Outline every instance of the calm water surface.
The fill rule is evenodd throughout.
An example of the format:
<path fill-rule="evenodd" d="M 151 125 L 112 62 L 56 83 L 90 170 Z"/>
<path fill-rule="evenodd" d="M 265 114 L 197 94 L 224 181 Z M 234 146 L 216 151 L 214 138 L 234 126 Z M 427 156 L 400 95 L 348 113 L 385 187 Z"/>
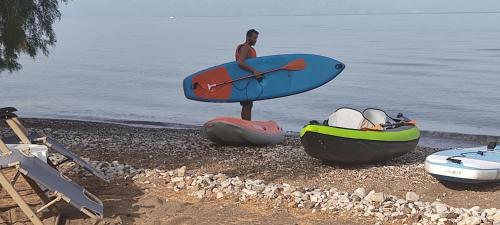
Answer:
<path fill-rule="evenodd" d="M 40 57 L 35 60 L 22 58 L 24 70 L 12 74 L 4 73 L 0 75 L 0 106 L 17 106 L 21 116 L 105 120 L 138 120 L 199 125 L 216 116 L 239 116 L 240 104 L 214 104 L 190 101 L 184 98 L 181 85 L 184 77 L 207 67 L 233 60 L 235 46 L 243 41 L 244 32 L 249 28 L 255 28 L 262 33 L 256 48 L 259 55 L 291 53 L 311 53 L 329 56 L 344 62 L 347 67 L 335 80 L 313 91 L 289 97 L 256 102 L 254 106 L 254 119 L 275 119 L 287 130 L 298 130 L 311 119 L 324 119 L 338 107 L 346 106 L 356 108 L 379 107 L 393 114 L 400 112 L 418 121 L 422 129 L 429 130 L 479 134 L 500 135 L 500 91 L 500 14 L 438 14 L 434 15 L 373 15 L 248 17 L 164 18 L 63 18 L 56 26 L 58 42 L 49 57 Z"/>

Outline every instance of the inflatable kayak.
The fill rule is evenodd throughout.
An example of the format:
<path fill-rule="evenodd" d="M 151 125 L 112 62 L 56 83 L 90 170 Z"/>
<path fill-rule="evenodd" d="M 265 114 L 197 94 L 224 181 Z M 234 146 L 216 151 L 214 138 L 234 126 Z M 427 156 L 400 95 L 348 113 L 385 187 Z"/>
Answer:
<path fill-rule="evenodd" d="M 276 144 L 281 143 L 284 139 L 284 132 L 275 121 L 250 121 L 229 117 L 219 117 L 209 121 L 204 124 L 203 129 L 206 137 L 211 141 L 222 144 L 252 144 L 257 145 Z"/>
<path fill-rule="evenodd" d="M 301 141 L 307 154 L 323 161 L 329 161 L 345 163 L 367 163 L 388 160 L 402 155 L 415 149 L 418 143 L 420 137 L 420 133 L 414 122 L 400 114 L 395 118 L 389 117 L 384 111 L 377 109 L 366 109 L 362 113 L 354 109 L 346 108 L 340 108 L 321 124 L 316 121 L 312 121 L 302 129 L 300 133 Z"/>
<path fill-rule="evenodd" d="M 481 147 L 460 149 L 454 149 L 437 152 L 428 156 L 425 161 L 425 168 L 428 173 L 440 180 L 464 183 L 475 183 L 498 182 L 500 181 L 500 147 L 495 144 L 497 143 L 491 143 L 490 145 Z"/>
<path fill-rule="evenodd" d="M 183 88 L 186 98 L 197 101 L 214 102 L 231 102 L 254 101 L 282 97 L 305 92 L 321 86 L 330 81 L 343 71 L 345 65 L 334 59 L 322 56 L 309 54 L 284 54 L 259 57 L 246 60 L 247 64 L 264 73 L 261 79 L 257 79 L 247 71 L 241 68 L 235 61 L 215 66 L 198 72 L 191 75 L 184 79 L 183 84 Z"/>

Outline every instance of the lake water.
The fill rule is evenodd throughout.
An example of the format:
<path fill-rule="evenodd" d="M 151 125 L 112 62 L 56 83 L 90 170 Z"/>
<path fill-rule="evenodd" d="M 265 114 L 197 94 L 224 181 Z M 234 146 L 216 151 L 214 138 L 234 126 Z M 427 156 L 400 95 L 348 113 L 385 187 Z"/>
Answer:
<path fill-rule="evenodd" d="M 199 125 L 216 116 L 239 116 L 240 104 L 215 104 L 191 101 L 184 98 L 181 84 L 184 77 L 207 67 L 233 60 L 235 46 L 244 41 L 244 34 L 248 28 L 255 28 L 261 32 L 256 48 L 259 55 L 291 53 L 309 53 L 329 56 L 345 63 L 347 67 L 335 80 L 317 89 L 298 95 L 254 103 L 254 119 L 270 119 L 278 121 L 286 130 L 297 131 L 311 119 L 324 119 L 338 107 L 346 106 L 361 109 L 372 107 L 382 108 L 392 114 L 402 112 L 407 116 L 417 120 L 422 129 L 439 131 L 495 135 L 500 135 L 500 122 L 498 118 L 500 109 L 500 14 L 491 13 L 479 14 L 426 14 L 380 15 L 228 17 L 128 18 L 63 18 L 56 26 L 58 42 L 49 57 L 23 58 L 23 71 L 0 74 L 0 106 L 16 106 L 21 116 L 102 120 L 122 120 L 153 121 Z"/>

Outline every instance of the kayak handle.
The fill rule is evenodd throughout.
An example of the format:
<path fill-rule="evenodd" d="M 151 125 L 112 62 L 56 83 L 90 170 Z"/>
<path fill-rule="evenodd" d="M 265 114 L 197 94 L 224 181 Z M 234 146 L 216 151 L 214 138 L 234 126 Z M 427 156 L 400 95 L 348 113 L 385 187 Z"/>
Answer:
<path fill-rule="evenodd" d="M 462 161 L 459 159 L 455 159 L 453 155 L 452 157 L 447 158 L 446 160 L 447 160 L 454 163 L 461 164 Z"/>
<path fill-rule="evenodd" d="M 492 142 L 488 143 L 487 149 L 490 150 L 494 150 L 496 148 L 497 144 L 496 142 Z"/>
<path fill-rule="evenodd" d="M 340 70 L 345 68 L 345 65 L 342 63 L 337 64 L 335 65 L 335 69 Z"/>

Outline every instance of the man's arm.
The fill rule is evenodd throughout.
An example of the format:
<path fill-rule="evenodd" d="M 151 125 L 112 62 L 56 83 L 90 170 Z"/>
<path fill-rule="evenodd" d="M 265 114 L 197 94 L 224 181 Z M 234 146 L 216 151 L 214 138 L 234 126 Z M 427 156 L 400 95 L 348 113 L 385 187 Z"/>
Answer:
<path fill-rule="evenodd" d="M 238 65 L 242 68 L 251 72 L 256 76 L 258 77 L 262 74 L 246 63 L 246 58 L 250 50 L 250 48 L 249 47 L 244 45 L 244 46 L 241 47 L 239 51 L 239 56 Z"/>

